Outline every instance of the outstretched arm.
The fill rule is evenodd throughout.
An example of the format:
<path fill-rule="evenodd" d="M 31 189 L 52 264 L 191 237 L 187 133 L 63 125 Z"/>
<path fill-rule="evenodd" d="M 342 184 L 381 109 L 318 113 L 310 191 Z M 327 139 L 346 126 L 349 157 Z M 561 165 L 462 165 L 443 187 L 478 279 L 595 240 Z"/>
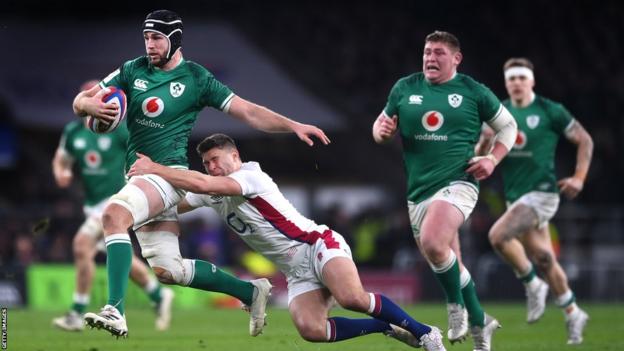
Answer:
<path fill-rule="evenodd" d="M 199 194 L 203 194 L 233 196 L 242 194 L 242 190 L 239 184 L 233 178 L 222 176 L 212 176 L 195 171 L 189 170 L 171 168 L 154 162 L 147 156 L 137 153 L 138 158 L 132 166 L 128 174 L 129 177 L 147 174 L 154 174 L 161 177 L 170 183 L 175 187 Z"/>
<path fill-rule="evenodd" d="M 565 134 L 568 140 L 577 146 L 576 166 L 574 175 L 560 180 L 558 184 L 562 193 L 567 197 L 571 199 L 577 196 L 583 188 L 589 169 L 593 152 L 593 140 L 589 134 L 578 121 L 574 121 L 571 127 L 567 130 Z"/>
<path fill-rule="evenodd" d="M 310 146 L 314 145 L 311 136 L 319 139 L 325 146 L 331 142 L 322 130 L 312 125 L 303 124 L 292 120 L 265 107 L 253 103 L 237 96 L 232 99 L 227 113 L 249 125 L 256 129 L 268 132 L 293 132 L 304 142 Z"/>

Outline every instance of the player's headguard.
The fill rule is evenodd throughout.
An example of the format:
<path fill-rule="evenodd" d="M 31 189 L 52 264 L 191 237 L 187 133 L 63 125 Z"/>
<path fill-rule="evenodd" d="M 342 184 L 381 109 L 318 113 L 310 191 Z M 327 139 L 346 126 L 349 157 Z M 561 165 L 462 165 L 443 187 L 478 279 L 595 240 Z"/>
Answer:
<path fill-rule="evenodd" d="M 176 50 L 180 48 L 182 43 L 182 36 L 183 24 L 180 16 L 175 12 L 167 10 L 157 10 L 148 14 L 143 25 L 143 33 L 148 32 L 156 32 L 166 37 L 169 42 L 169 49 L 166 56 L 166 60 L 169 61 L 176 51 Z"/>

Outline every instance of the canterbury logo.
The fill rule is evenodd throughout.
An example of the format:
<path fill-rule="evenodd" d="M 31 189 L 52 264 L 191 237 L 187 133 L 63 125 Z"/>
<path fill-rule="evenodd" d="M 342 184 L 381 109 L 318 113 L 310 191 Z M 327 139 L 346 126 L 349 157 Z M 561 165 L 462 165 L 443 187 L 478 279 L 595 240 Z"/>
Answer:
<path fill-rule="evenodd" d="M 148 82 L 145 80 L 140 79 L 136 79 L 134 82 L 134 88 L 140 90 L 144 91 L 147 90 L 147 86 Z"/>

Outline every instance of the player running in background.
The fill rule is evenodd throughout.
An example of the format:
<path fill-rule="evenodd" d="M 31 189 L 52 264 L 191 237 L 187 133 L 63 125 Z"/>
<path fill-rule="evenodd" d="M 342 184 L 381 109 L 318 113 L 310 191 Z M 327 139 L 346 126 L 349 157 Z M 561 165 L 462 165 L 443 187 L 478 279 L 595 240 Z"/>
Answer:
<path fill-rule="evenodd" d="M 387 104 L 373 125 L 373 138 L 378 143 L 388 142 L 398 131 L 402 139 L 404 163 L 407 174 L 407 195 L 409 216 L 416 243 L 429 263 L 446 296 L 449 326 L 448 337 L 451 343 L 464 340 L 470 328 L 476 350 L 490 350 L 492 334 L 500 326 L 498 321 L 484 312 L 478 300 L 475 285 L 468 270 L 462 265 L 458 229 L 468 219 L 478 199 L 478 181 L 489 177 L 498 163 L 510 150 L 516 137 L 516 125 L 512 116 L 489 89 L 468 76 L 456 72 L 462 58 L 459 42 L 455 36 L 447 32 L 437 31 L 426 36 L 423 58 L 423 72 L 415 73 L 399 80 L 390 91 Z M 474 157 L 474 149 L 479 138 L 482 121 L 488 124 L 497 131 L 494 148 L 486 156 Z"/>
<path fill-rule="evenodd" d="M 95 272 L 95 257 L 98 244 L 103 238 L 101 217 L 106 201 L 125 185 L 124 170 L 128 132 L 124 123 L 110 134 L 96 134 L 86 128 L 86 119 L 82 121 L 72 121 L 65 127 L 52 163 L 52 168 L 56 184 L 63 189 L 69 187 L 74 177 L 72 170 L 74 164 L 79 172 L 85 197 L 84 209 L 85 221 L 78 230 L 73 240 L 73 249 L 76 272 L 76 284 L 71 310 L 63 316 L 53 319 L 53 325 L 67 331 L 80 331 L 84 329 L 83 313 L 90 300 L 90 293 Z M 158 281 L 151 275 L 147 266 L 136 256 L 132 255 L 130 278 L 145 291 L 151 301 L 155 304 L 157 313 L 156 326 L 157 330 L 164 330 L 169 327 L 171 316 L 171 307 L 174 294 L 170 288 L 161 287 Z M 83 83 L 81 91 L 90 89 L 99 83 L 94 80 Z"/>
<path fill-rule="evenodd" d="M 397 305 L 383 295 L 365 292 L 363 288 L 349 247 L 342 236 L 323 225 L 319 225 L 299 213 L 282 194 L 278 187 L 256 162 L 242 162 L 234 141 L 226 135 L 214 134 L 200 143 L 197 149 L 208 175 L 195 171 L 176 169 L 152 162 L 149 157 L 141 155 L 130 170 L 129 175 L 157 174 L 176 187 L 190 191 L 178 205 L 178 212 L 183 213 L 198 207 L 207 206 L 213 208 L 248 245 L 276 264 L 287 279 L 289 310 L 294 323 L 301 336 L 306 340 L 316 342 L 335 342 L 372 333 L 383 333 L 415 347 L 423 346 L 425 350 L 444 350 L 439 329 L 418 323 Z M 327 318 L 333 303 L 333 297 L 344 308 L 368 314 L 373 318 L 353 319 L 338 317 Z"/>
<path fill-rule="evenodd" d="M 236 95 L 202 66 L 184 59 L 181 50 L 183 27 L 181 18 L 173 11 L 159 10 L 149 13 L 143 24 L 143 32 L 146 55 L 126 62 L 102 81 L 100 85 L 77 95 L 73 103 L 74 112 L 79 116 L 89 115 L 105 121 L 116 115 L 118 106 L 100 101 L 109 86 L 117 86 L 125 91 L 128 99 L 127 120 L 129 136 L 126 164 L 129 168 L 136 159 L 136 153 L 140 152 L 165 165 L 176 168 L 187 168 L 187 155 L 188 139 L 198 113 L 205 107 L 213 107 L 257 129 L 269 132 L 292 132 L 309 145 L 313 145 L 312 136 L 326 144 L 330 141 L 319 128 L 293 121 L 266 108 L 247 101 Z M 86 313 L 85 320 L 91 325 L 105 329 L 117 336 L 127 335 L 127 327 L 124 315 L 124 301 L 131 258 L 130 228 L 134 228 L 144 256 L 161 282 L 226 293 L 238 298 L 251 307 L 252 335 L 259 335 L 264 324 L 264 305 L 271 286 L 266 279 L 249 282 L 239 280 L 217 269 L 209 262 L 184 259 L 180 256 L 178 239 L 179 231 L 176 209 L 177 203 L 184 198 L 185 191 L 177 188 L 159 176 L 147 174 L 131 178 L 128 184 L 112 197 L 103 214 L 103 224 L 108 255 L 107 265 L 109 289 L 108 304 L 98 313 Z"/>
<path fill-rule="evenodd" d="M 548 223 L 557 211 L 559 202 L 559 191 L 572 200 L 582 190 L 592 158 L 593 141 L 581 124 L 560 104 L 535 94 L 533 89 L 535 84 L 532 62 L 524 58 L 511 58 L 504 65 L 505 84 L 510 99 L 503 102 L 516 120 L 519 132 L 514 147 L 500 166 L 503 178 L 505 195 L 508 206 L 506 211 L 491 228 L 489 238 L 494 249 L 513 269 L 525 286 L 527 299 L 527 323 L 536 322 L 544 314 L 549 285 L 555 296 L 555 303 L 564 310 L 568 334 L 568 344 L 578 344 L 582 342 L 582 334 L 588 318 L 587 314 L 577 306 L 574 294 L 569 287 L 566 275 L 557 260 L 551 242 Z M 555 172 L 555 150 L 561 135 L 577 146 L 575 174 L 557 182 Z M 486 129 L 479 149 L 486 152 L 491 136 L 491 131 Z M 533 261 L 548 283 L 538 278 Z"/>

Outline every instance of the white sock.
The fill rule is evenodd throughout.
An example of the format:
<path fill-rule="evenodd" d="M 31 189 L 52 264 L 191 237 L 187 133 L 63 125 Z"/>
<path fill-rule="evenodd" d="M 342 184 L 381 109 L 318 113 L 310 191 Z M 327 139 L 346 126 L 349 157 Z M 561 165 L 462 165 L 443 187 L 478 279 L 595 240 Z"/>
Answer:
<path fill-rule="evenodd" d="M 579 309 L 574 299 L 574 295 L 572 291 L 568 290 L 562 295 L 556 297 L 555 301 L 556 305 L 562 308 L 565 315 L 572 316 L 576 314 L 579 310 Z"/>
<path fill-rule="evenodd" d="M 448 257 L 447 260 L 439 265 L 436 265 L 432 263 L 430 263 L 430 265 L 432 269 L 435 273 L 443 273 L 447 271 L 454 265 L 457 260 L 457 258 L 455 254 L 451 249 Z"/>
<path fill-rule="evenodd" d="M 147 283 L 143 288 L 146 293 L 148 293 L 148 294 L 153 292 L 158 288 L 159 284 L 156 278 L 152 277 L 150 277 Z"/>
<path fill-rule="evenodd" d="M 89 294 L 83 294 L 76 292 L 74 292 L 73 297 L 73 302 L 77 304 L 88 305 L 90 301 L 90 297 Z"/>

